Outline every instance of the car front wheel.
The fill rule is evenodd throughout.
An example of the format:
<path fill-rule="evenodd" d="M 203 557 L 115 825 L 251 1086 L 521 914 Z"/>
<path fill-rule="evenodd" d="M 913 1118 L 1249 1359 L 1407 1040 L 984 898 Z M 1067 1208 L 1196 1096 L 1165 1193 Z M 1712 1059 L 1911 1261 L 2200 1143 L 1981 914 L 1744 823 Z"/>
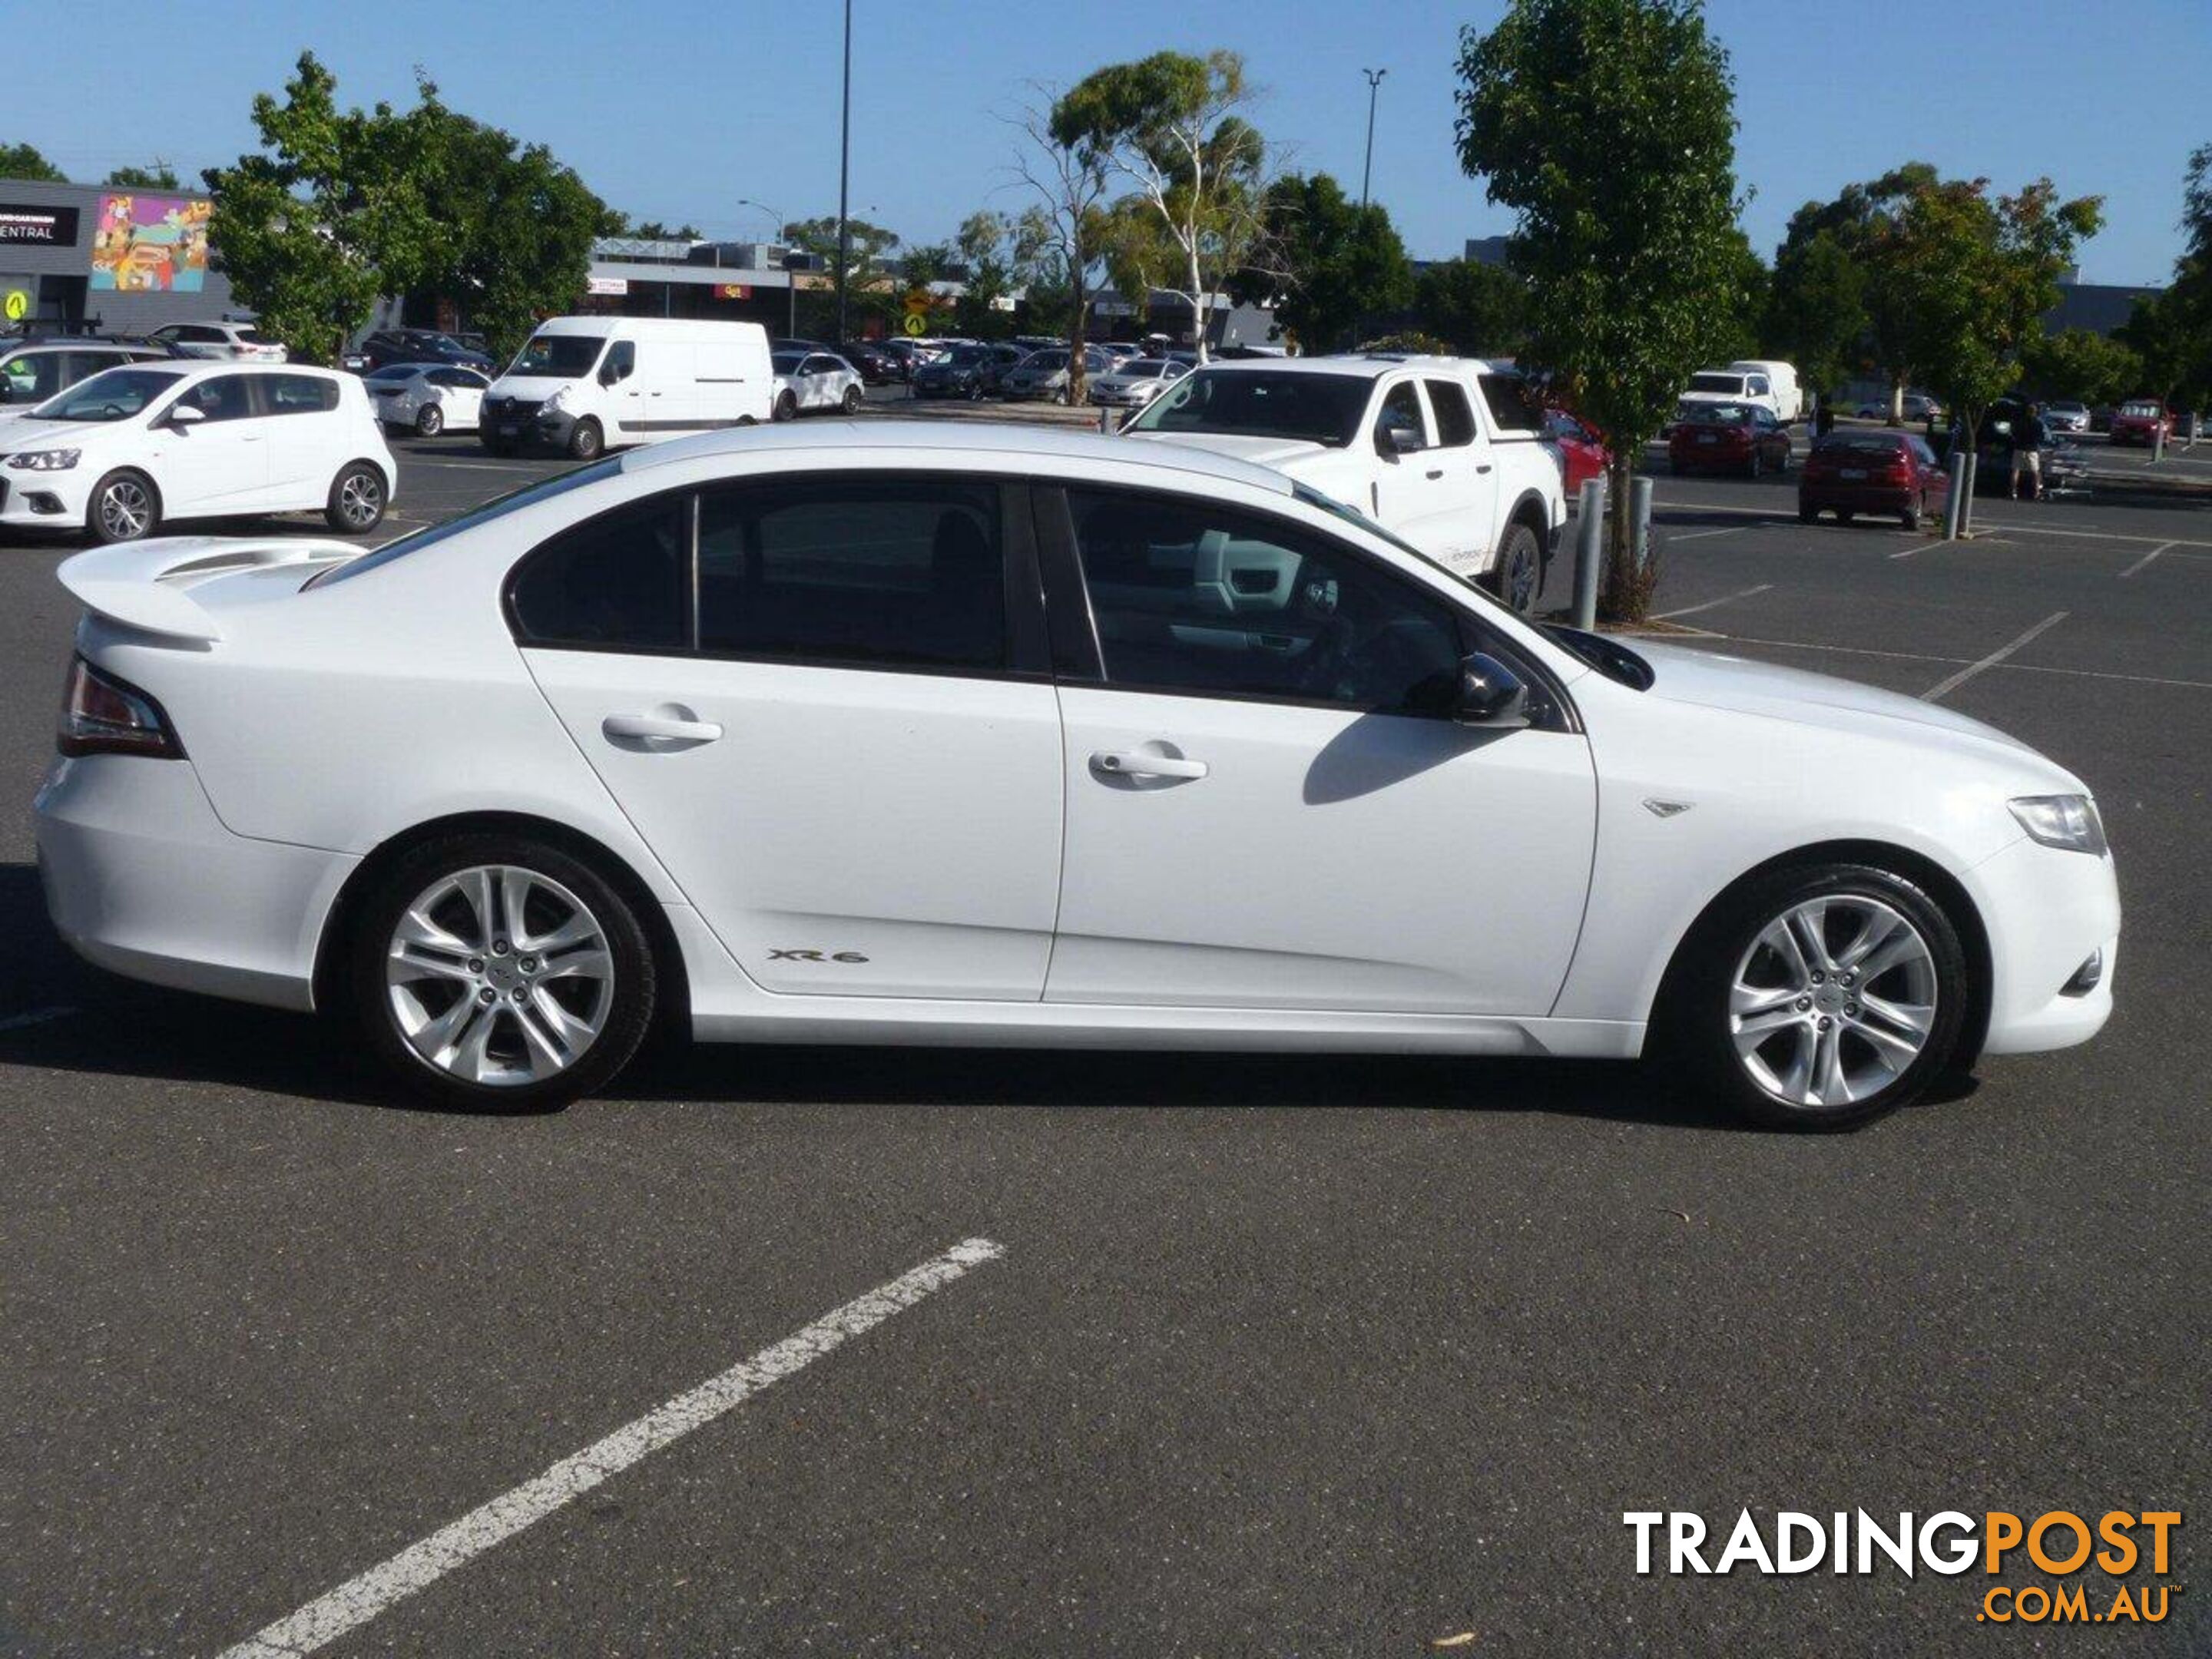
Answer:
<path fill-rule="evenodd" d="M 87 514 L 87 529 L 95 541 L 106 544 L 140 539 L 157 532 L 161 518 L 160 500 L 152 482 L 141 473 L 125 468 L 107 475 L 94 488 Z"/>
<path fill-rule="evenodd" d="M 1968 1005 L 1968 966 L 1956 928 L 1940 905 L 1911 879 L 1877 866 L 1835 863 L 1778 869 L 1751 881 L 1695 927 L 1671 975 L 1653 1038 L 1702 1090 L 1753 1121 L 1770 1127 L 1825 1130 L 1852 1127 L 1911 1101 L 1949 1066 Z"/>
<path fill-rule="evenodd" d="M 429 842 L 403 856 L 368 895 L 359 914 L 349 963 L 354 1013 L 370 1048 L 406 1092 L 450 1108 L 475 1111 L 522 1111 L 555 1107 L 605 1085 L 630 1059 L 649 1028 L 657 990 L 652 948 L 629 902 L 591 866 L 556 848 L 519 836 L 468 834 Z"/>

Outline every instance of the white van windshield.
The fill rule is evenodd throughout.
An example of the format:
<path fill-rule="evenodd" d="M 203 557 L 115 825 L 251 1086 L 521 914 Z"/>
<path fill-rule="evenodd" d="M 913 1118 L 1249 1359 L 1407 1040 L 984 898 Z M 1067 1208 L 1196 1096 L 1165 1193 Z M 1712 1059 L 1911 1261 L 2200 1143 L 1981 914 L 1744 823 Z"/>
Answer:
<path fill-rule="evenodd" d="M 1694 392 L 1739 397 L 1745 393 L 1745 377 L 1740 374 L 1698 374 L 1692 377 L 1688 389 Z"/>
<path fill-rule="evenodd" d="M 542 333 L 532 337 L 507 371 L 511 375 L 574 380 L 589 373 L 595 364 L 606 341 L 601 337 Z"/>

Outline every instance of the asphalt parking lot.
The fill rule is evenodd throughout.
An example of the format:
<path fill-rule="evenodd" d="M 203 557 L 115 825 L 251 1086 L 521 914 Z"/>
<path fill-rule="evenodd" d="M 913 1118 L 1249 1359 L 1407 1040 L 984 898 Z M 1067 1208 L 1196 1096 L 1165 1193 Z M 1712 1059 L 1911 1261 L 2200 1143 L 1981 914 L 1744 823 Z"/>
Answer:
<path fill-rule="evenodd" d="M 44 920 L 27 825 L 75 614 L 51 575 L 66 548 L 0 544 L 0 1652 L 215 1656 L 307 1607 L 340 1629 L 320 1653 L 1417 1654 L 1468 1632 L 1470 1655 L 2200 1653 L 2212 1648 L 2199 1526 L 2182 1528 L 2168 1621 L 2131 1632 L 1978 1626 L 1981 1577 L 1638 1577 L 1624 1510 L 2184 1510 L 2212 1475 L 2205 946 L 2212 931 L 2204 845 L 2212 748 L 2212 503 L 1983 502 L 1978 541 L 1796 523 L 1790 483 L 1659 478 L 1668 564 L 1657 609 L 1697 643 L 1929 696 L 2013 732 L 2087 777 L 2101 799 L 2128 909 L 2114 1021 L 2087 1048 L 1985 1063 L 1976 1085 L 1841 1138 L 1743 1132 L 1625 1067 L 1591 1064 L 784 1048 L 672 1050 L 630 1073 L 617 1094 L 541 1117 L 478 1121 L 405 1109 L 318 1022 L 155 991 L 76 964 Z M 398 532 L 443 517 L 558 465 L 492 461 L 464 438 L 404 442 Z M 501 1542 L 493 1504 L 586 1447 L 589 1490 Z M 609 1437 L 714 1379 L 684 1435 L 635 1461 Z M 321 1598 L 468 1516 L 410 1568 Z M 923 1282 L 902 1279 L 975 1239 L 992 1241 Z"/>

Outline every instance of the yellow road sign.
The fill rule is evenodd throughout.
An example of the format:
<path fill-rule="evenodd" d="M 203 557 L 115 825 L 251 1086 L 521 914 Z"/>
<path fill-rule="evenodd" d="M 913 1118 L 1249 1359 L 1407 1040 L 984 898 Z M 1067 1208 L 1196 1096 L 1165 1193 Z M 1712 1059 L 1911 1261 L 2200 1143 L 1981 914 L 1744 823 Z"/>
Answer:
<path fill-rule="evenodd" d="M 11 321 L 20 320 L 26 317 L 29 309 L 31 297 L 27 291 L 21 289 L 11 289 L 7 292 L 4 301 L 5 319 Z"/>
<path fill-rule="evenodd" d="M 910 311 L 906 313 L 903 321 L 903 328 L 906 334 L 912 337 L 919 337 L 925 332 L 927 324 L 927 313 L 920 311 Z"/>

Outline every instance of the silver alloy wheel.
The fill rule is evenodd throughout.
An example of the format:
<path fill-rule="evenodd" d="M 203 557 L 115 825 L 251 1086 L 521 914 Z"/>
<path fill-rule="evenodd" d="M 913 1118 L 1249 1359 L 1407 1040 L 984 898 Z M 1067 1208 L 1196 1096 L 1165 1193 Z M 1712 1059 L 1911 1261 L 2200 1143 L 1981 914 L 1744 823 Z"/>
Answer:
<path fill-rule="evenodd" d="M 499 1088 L 540 1082 L 570 1068 L 599 1036 L 614 1004 L 613 956 L 602 925 L 574 892 L 541 873 L 512 865 L 473 866 L 441 877 L 413 899 L 395 926 L 386 950 L 388 1006 L 405 1042 L 423 1062 L 465 1082 Z"/>
<path fill-rule="evenodd" d="M 376 522 L 382 511 L 382 488 L 380 481 L 367 468 L 348 472 L 339 486 L 338 514 L 346 524 L 356 528 L 367 528 Z"/>
<path fill-rule="evenodd" d="M 1729 1030 L 1740 1062 L 1759 1089 L 1791 1105 L 1832 1108 L 1866 1099 L 1895 1081 L 1921 1056 L 1935 1023 L 1938 975 L 1930 947 L 1911 920 L 1881 900 L 1851 894 L 1802 901 L 1761 929 L 1736 966 L 1729 995 Z"/>
<path fill-rule="evenodd" d="M 147 488 L 131 477 L 114 480 L 101 490 L 97 508 L 103 532 L 112 540 L 128 540 L 144 534 L 149 526 L 153 511 L 151 498 Z"/>

